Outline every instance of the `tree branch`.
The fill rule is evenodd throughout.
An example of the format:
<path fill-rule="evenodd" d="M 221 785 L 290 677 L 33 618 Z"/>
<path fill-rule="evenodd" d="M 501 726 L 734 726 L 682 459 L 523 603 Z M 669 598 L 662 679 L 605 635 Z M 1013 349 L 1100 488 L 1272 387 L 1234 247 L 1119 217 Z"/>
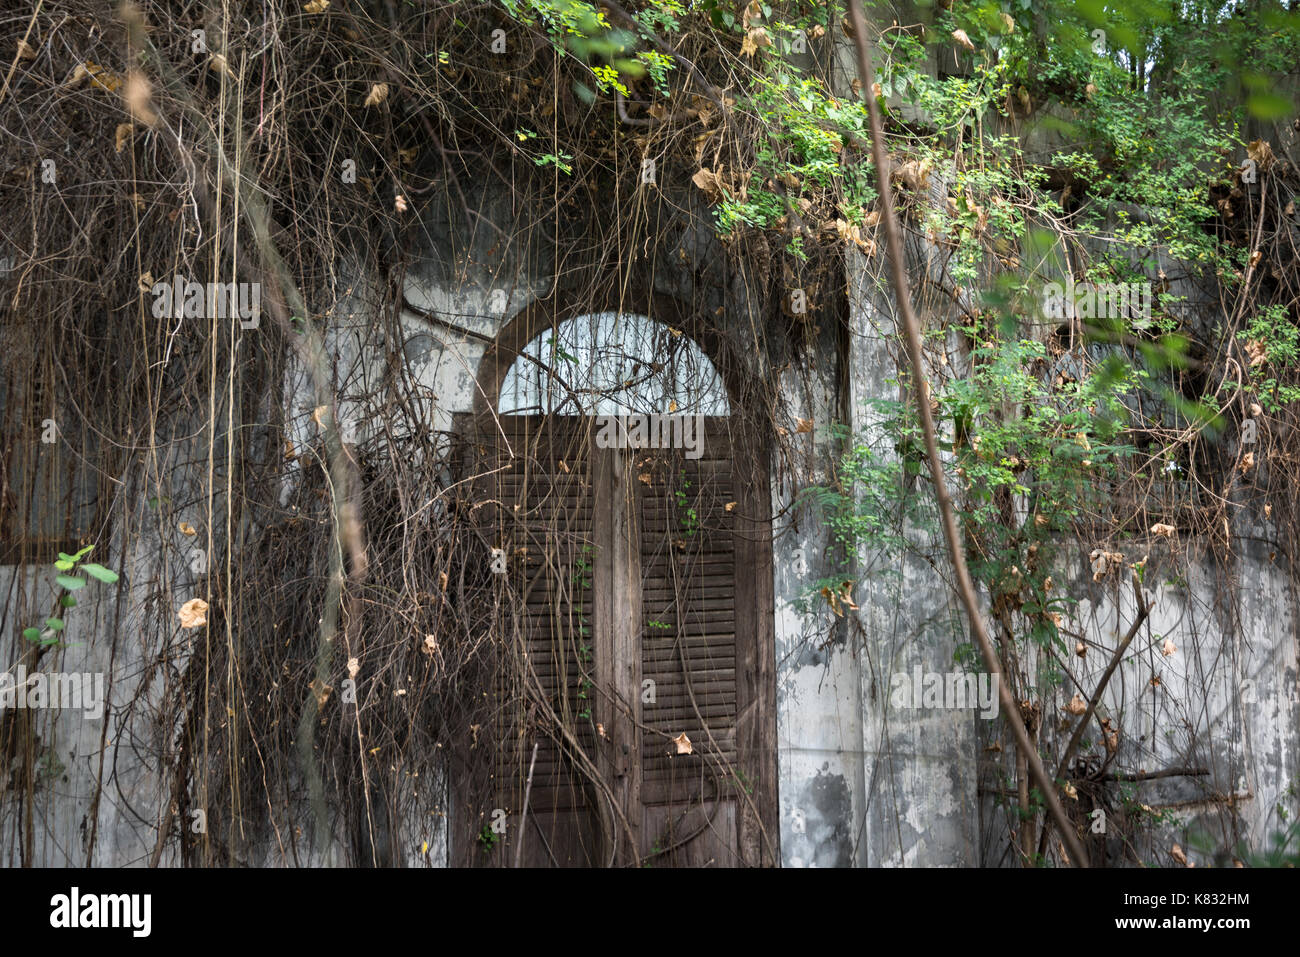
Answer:
<path fill-rule="evenodd" d="M 1013 737 L 1045 799 L 1051 817 L 1058 823 L 1073 865 L 1087 867 L 1086 851 L 1061 806 L 1056 784 L 1048 776 L 1037 750 L 1033 746 L 1009 688 L 1002 678 L 998 658 L 986 630 L 960 542 L 953 507 L 944 478 L 922 360 L 922 344 L 919 324 L 912 308 L 909 284 L 905 273 L 899 225 L 895 217 L 879 108 L 872 92 L 874 77 L 866 42 L 866 24 L 860 0 L 848 0 L 863 96 L 869 109 L 873 160 L 876 170 L 893 287 L 906 334 L 913 381 L 913 391 L 921 418 L 929 465 L 948 549 L 956 579 L 957 589 L 987 668 L 997 682 L 1001 706 L 1012 731 Z"/>

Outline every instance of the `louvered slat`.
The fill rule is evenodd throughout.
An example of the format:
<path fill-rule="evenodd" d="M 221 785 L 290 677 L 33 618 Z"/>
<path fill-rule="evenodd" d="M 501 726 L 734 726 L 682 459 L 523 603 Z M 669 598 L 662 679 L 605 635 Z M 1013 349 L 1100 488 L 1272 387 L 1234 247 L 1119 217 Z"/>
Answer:
<path fill-rule="evenodd" d="M 641 479 L 639 518 L 643 626 L 641 648 L 642 678 L 655 681 L 655 701 L 642 704 L 642 719 L 650 731 L 642 736 L 642 801 L 648 805 L 677 804 L 726 789 L 735 760 L 736 682 L 734 548 L 731 513 L 725 506 L 734 500 L 730 464 L 714 459 L 687 460 L 679 453 L 664 451 L 643 456 L 636 466 Z M 685 732 L 694 752 L 680 755 L 672 739 Z"/>
<path fill-rule="evenodd" d="M 586 447 L 581 433 L 562 421 L 551 420 L 544 428 L 532 428 L 530 421 L 501 419 L 504 436 L 495 436 L 489 458 L 496 470 L 485 480 L 498 535 L 494 543 L 508 551 L 510 579 L 518 599 L 526 661 L 546 700 L 588 756 L 595 754 L 596 734 L 593 721 L 582 716 L 594 698 L 588 682 L 594 676 L 594 654 L 581 652 L 582 645 L 590 648 L 591 589 L 582 585 L 578 564 L 593 546 L 592 499 Z M 525 716 L 519 694 L 514 696 L 502 722 L 521 729 L 502 757 L 501 772 L 509 781 L 514 812 L 520 810 L 533 744 L 538 747 L 528 805 L 534 814 L 587 808 L 587 788 L 561 731 L 543 716 Z"/>

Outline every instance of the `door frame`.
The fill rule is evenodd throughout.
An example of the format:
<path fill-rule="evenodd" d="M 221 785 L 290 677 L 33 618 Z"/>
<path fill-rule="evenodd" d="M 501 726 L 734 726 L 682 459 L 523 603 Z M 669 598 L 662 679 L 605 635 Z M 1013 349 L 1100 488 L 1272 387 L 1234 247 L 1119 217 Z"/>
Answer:
<path fill-rule="evenodd" d="M 736 796 L 737 853 L 745 866 L 780 866 L 776 711 L 775 634 L 770 454 L 771 434 L 744 412 L 748 390 L 741 362 L 725 362 L 724 340 L 679 299 L 659 292 L 610 302 L 559 290 L 534 302 L 506 321 L 481 358 L 476 378 L 472 412 L 453 414 L 453 430 L 470 440 L 503 438 L 496 411 L 501 384 L 517 357 L 542 332 L 572 318 L 605 311 L 642 315 L 688 335 L 714 364 L 728 393 L 738 508 L 734 531 L 736 576 L 736 766 L 753 788 Z M 597 590 L 592 627 L 609 636 L 601 641 L 605 654 L 596 656 L 597 675 L 606 688 L 636 691 L 633 706 L 639 703 L 640 675 L 639 631 L 620 625 L 628 617 L 615 615 L 610 605 L 616 586 L 611 580 L 611 588 Z M 599 765 L 626 808 L 639 798 L 640 738 L 634 723 L 603 696 L 596 704 L 614 744 L 600 757 Z M 627 509 L 613 509 L 623 519 L 600 527 L 597 564 L 609 581 L 625 563 L 613 562 L 613 549 L 635 547 L 635 513 Z M 608 506 L 609 496 L 623 493 L 631 456 L 621 453 L 610 456 L 611 467 L 596 471 L 595 507 Z M 456 817 L 477 820 L 475 811 L 451 801 L 452 860 L 469 861 L 470 831 L 456 826 Z M 639 848 L 628 848 L 621 827 L 614 862 L 627 865 L 639 859 Z M 623 594 L 640 606 L 640 580 L 623 582 Z M 629 754 L 628 766 L 618 767 L 616 754 Z M 629 673 L 615 674 L 619 661 L 629 664 Z M 741 643 L 741 628 L 753 637 Z"/>

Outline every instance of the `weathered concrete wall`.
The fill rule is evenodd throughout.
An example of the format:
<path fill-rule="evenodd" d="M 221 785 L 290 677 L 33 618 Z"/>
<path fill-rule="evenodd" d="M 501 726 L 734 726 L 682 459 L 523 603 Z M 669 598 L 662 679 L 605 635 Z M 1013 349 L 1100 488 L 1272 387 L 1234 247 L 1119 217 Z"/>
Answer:
<path fill-rule="evenodd" d="M 859 861 L 856 822 L 861 819 L 864 795 L 863 733 L 858 661 L 850 648 L 845 622 L 834 617 L 817 598 L 801 613 L 810 583 L 834 574 L 831 534 L 809 508 L 794 509 L 795 477 L 776 475 L 773 486 L 774 513 L 785 516 L 773 527 L 775 586 L 778 751 L 782 862 L 787 866 L 852 866 Z M 823 426 L 838 412 L 832 364 L 826 363 L 814 377 L 815 391 L 804 399 L 795 371 L 787 373 L 782 382 L 785 392 L 801 398 L 792 404 L 792 414 L 821 426 L 805 437 L 808 449 L 799 480 L 804 485 L 829 482 L 834 447 Z"/>
<path fill-rule="evenodd" d="M 111 586 L 92 581 L 74 594 L 79 604 L 65 613 L 64 646 L 43 657 L 38 671 L 95 675 L 103 688 L 102 716 L 68 708 L 34 711 L 41 765 L 50 768 L 30 805 L 37 850 L 33 864 L 49 866 L 126 866 L 146 864 L 154 853 L 163 808 L 170 803 L 171 780 L 164 773 L 164 755 L 174 754 L 176 729 L 163 725 L 161 703 L 170 695 L 208 634 L 181 630 L 173 612 L 195 594 L 203 561 L 195 561 L 194 548 L 207 545 L 206 524 L 199 519 L 207 503 L 200 494 L 194 462 L 206 462 L 206 449 L 197 438 L 171 445 L 167 457 L 157 463 L 157 472 L 172 495 L 159 499 L 147 475 L 121 476 L 121 500 L 135 504 L 116 525 L 110 545 L 89 557 L 120 571 L 121 581 Z M 57 596 L 52 566 L 18 568 L 0 568 L 5 614 L 0 639 L 8 672 L 13 674 L 27 643 L 21 631 L 44 620 Z M 17 865 L 23 817 L 11 794 L 0 797 L 0 848 L 5 866 Z M 178 530 L 182 520 L 204 530 L 202 536 L 189 537 Z M 172 627 L 159 630 L 155 613 L 161 604 Z M 176 864 L 175 848 L 163 848 L 160 863 Z M 97 827 L 92 809 L 98 797 Z M 94 851 L 87 854 L 94 829 Z M 192 437 L 198 429 L 181 430 Z"/>
<path fill-rule="evenodd" d="M 1011 751 L 1010 740 L 973 710 L 895 707 L 889 691 L 894 673 L 949 672 L 967 629 L 953 596 L 941 537 L 899 515 L 896 528 L 912 545 L 906 554 L 885 548 L 853 556 L 864 584 L 851 595 L 858 606 L 837 618 L 819 598 L 807 603 L 809 585 L 841 568 L 832 532 L 807 508 L 794 507 L 799 489 L 830 481 L 838 448 L 823 426 L 847 420 L 886 462 L 897 453 L 873 424 L 864 399 L 909 400 L 897 383 L 902 365 L 891 291 L 874 281 L 882 266 L 849 249 L 849 330 L 845 353 L 829 328 L 818 331 L 814 351 L 778 374 L 789 420 L 812 419 L 816 431 L 796 437 L 796 461 L 773 465 L 780 855 L 785 866 L 933 866 L 1007 863 L 1008 816 L 980 788 Z M 1142 854 L 1155 854 L 1202 831 L 1221 844 L 1242 838 L 1259 847 L 1280 824 L 1278 807 L 1295 816 L 1300 779 L 1300 670 L 1297 664 L 1296 595 L 1273 545 L 1277 530 L 1240 517 L 1232 528 L 1234 563 L 1227 568 L 1196 555 L 1186 582 L 1148 581 L 1156 610 L 1131 652 L 1160 674 L 1159 686 L 1129 677 L 1141 668 L 1122 666 L 1102 705 L 1121 725 L 1119 763 L 1152 771 L 1171 767 L 1206 768 L 1208 775 L 1135 783 L 1136 804 L 1179 804 Z M 189 539 L 174 530 L 185 510 L 153 518 L 145 484 L 134 476 L 125 489 L 141 533 L 122 562 L 123 583 L 113 589 L 94 585 L 69 621 L 69 639 L 84 643 L 58 653 L 58 670 L 104 672 L 111 701 L 102 720 L 68 712 L 43 715 L 42 735 L 57 761 L 48 783 L 52 797 L 34 809 L 39 864 L 82 864 L 95 778 L 107 767 L 93 864 L 120 866 L 147 863 L 170 787 L 156 757 L 174 745 L 148 708 L 124 708 L 147 683 L 146 703 L 158 703 L 208 635 L 158 634 L 144 621 L 155 602 L 177 607 L 194 592 Z M 522 233 L 510 195 L 490 192 L 472 198 L 482 222 L 463 223 L 451 204 L 430 206 L 404 292 L 400 347 L 415 385 L 411 425 L 443 432 L 473 406 L 483 351 L 509 318 L 550 289 L 556 267 L 543 240 Z M 705 216 L 664 238 L 658 288 L 750 319 L 752 285 L 768 277 L 718 273 L 719 254 Z M 331 374 L 344 397 L 343 416 L 365 438 L 386 357 L 359 305 L 342 311 L 330 333 Z M 1134 601 L 1125 581 L 1093 582 L 1087 556 L 1096 543 L 1079 543 L 1059 578 L 1080 602 L 1073 624 L 1110 646 L 1131 621 Z M 0 644 L 15 662 L 22 627 L 42 617 L 52 598 L 44 570 L 4 568 L 0 585 L 8 611 Z M 447 819 L 433 814 L 398 823 L 406 866 L 447 863 Z M 317 435 L 306 371 L 294 363 L 283 391 L 292 442 L 305 448 Z M 0 805 L 0 854 L 13 866 L 20 820 L 10 802 Z M 1107 661 L 1096 652 L 1068 662 L 1078 684 L 1091 689 Z M 1071 694 L 1068 684 L 1051 701 L 1045 735 L 1069 734 L 1056 719 Z M 854 70 L 848 46 L 839 47 L 836 83 L 846 91 Z M 1025 146 L 1036 155 L 1051 152 L 1051 136 L 1028 129 Z M 446 810 L 445 782 L 434 782 L 422 799 Z M 269 845 L 258 864 L 287 863 Z M 313 860 L 337 864 L 344 855 L 335 847 Z M 1223 809 L 1233 804 L 1240 827 L 1224 824 Z M 935 269 L 933 246 L 912 253 Z M 907 493 L 923 500 L 930 493 L 922 480 Z M 186 450 L 189 462 L 205 453 L 198 446 Z M 1166 637 L 1178 650 L 1160 654 Z M 286 474 L 286 502 L 296 464 Z M 199 490 L 186 476 L 176 486 Z"/>

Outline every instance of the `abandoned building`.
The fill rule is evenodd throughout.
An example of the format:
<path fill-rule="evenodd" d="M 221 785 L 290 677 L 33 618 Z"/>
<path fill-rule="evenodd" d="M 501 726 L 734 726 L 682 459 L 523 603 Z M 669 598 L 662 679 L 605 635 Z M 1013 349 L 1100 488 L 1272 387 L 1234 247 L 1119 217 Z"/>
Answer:
<path fill-rule="evenodd" d="M 4 183 L 6 262 L 0 318 L 0 642 L 10 680 L 0 691 L 0 848 L 5 866 L 1012 866 L 1072 863 L 1029 779 L 996 699 L 1006 680 L 1092 864 L 1170 863 L 1170 851 L 1212 865 L 1269 842 L 1300 809 L 1300 687 L 1288 474 L 1266 457 L 1294 438 L 1281 418 L 1232 407 L 1227 428 L 1140 447 L 1144 493 L 1109 476 L 1100 507 L 1053 534 L 1045 613 L 1010 605 L 1004 577 L 975 576 L 1005 674 L 993 675 L 973 650 L 916 434 L 898 427 L 914 399 L 883 234 L 793 200 L 786 215 L 822 243 L 795 257 L 772 229 L 719 235 L 717 206 L 745 185 L 721 144 L 731 90 L 717 102 L 684 66 L 672 83 L 694 112 L 680 143 L 657 137 L 657 118 L 634 96 L 583 101 L 545 43 L 494 8 L 473 6 L 477 35 L 523 51 L 498 70 L 516 151 L 456 133 L 473 102 L 430 120 L 396 79 L 350 108 L 358 126 L 393 123 L 413 151 L 386 171 L 341 146 L 296 201 L 335 211 L 374 195 L 393 221 L 376 235 L 347 222 L 328 241 L 283 216 L 288 187 L 264 188 L 236 151 L 257 148 L 257 30 L 229 27 L 223 73 L 190 56 L 206 100 L 185 105 L 164 72 L 153 79 L 157 123 L 105 158 L 125 195 L 89 207 L 72 155 L 57 151 L 58 181 L 42 183 L 39 152 L 24 154 L 32 178 Z M 1122 237 L 1142 207 L 1084 196 L 1111 231 L 1106 241 L 1060 237 L 1036 256 L 1059 260 L 1054 311 L 1014 306 L 1033 384 L 1081 382 L 1116 354 L 1141 364 L 1141 349 L 1076 337 L 1079 309 L 1059 292 L 1117 246 L 1204 342 L 1230 318 L 1217 274 Z M 966 332 L 1011 255 L 991 250 L 972 275 L 954 274 L 953 245 L 928 219 L 959 210 L 972 159 L 949 137 L 949 165 L 907 169 L 893 183 L 931 389 L 974 375 L 982 342 Z M 1024 161 L 1048 167 L 1070 140 L 1066 107 L 1013 104 L 979 135 L 1009 138 Z M 1293 184 L 1300 148 L 1289 118 L 1246 131 L 1272 148 L 1257 183 L 1237 182 L 1236 209 L 1285 206 L 1264 184 Z M 790 58 L 845 102 L 861 99 L 853 38 L 837 27 Z M 977 487 L 958 457 L 978 448 L 945 404 L 936 414 L 959 518 L 972 520 Z M 570 176 L 560 146 L 542 163 L 530 139 L 565 125 L 591 127 L 592 162 Z M 1120 403 L 1173 434 L 1183 422 L 1152 374 Z M 923 68 L 934 82 L 972 72 L 962 45 L 930 33 Z M 1071 428 L 1063 443 L 1083 471 L 1129 442 Z M 1046 505 L 1027 488 L 1007 492 L 1005 528 L 1032 527 Z M 179 157 L 150 185 L 128 181 L 133 148 Z M 936 122 L 899 84 L 879 97 L 899 124 Z M 179 120 L 206 102 L 232 109 L 220 141 Z M 56 56 L 43 13 L 13 83 Z M 128 77 L 125 39 L 99 50 L 91 32 L 77 54 Z M 160 19 L 145 43 L 183 51 L 188 25 Z M 138 251 L 105 247 L 109 221 L 147 243 Z M 870 163 L 870 128 L 837 161 Z M 1241 418 L 1251 419 L 1253 467 L 1240 468 Z M 23 134 L 33 142 L 67 133 L 53 118 Z M 1045 186 L 1072 212 L 1067 174 Z M 1028 399 L 1007 400 L 1007 421 L 1030 417 Z M 55 272 L 79 290 L 71 302 L 56 300 Z M 1199 387 L 1212 389 L 1231 366 L 1207 367 Z M 455 47 L 451 66 L 490 69 Z M 61 213 L 63 193 L 98 213 Z M 1032 618 L 1054 637 L 1021 642 Z M 904 4 L 920 23 L 939 12 Z M 106 96 L 86 83 L 64 95 Z"/>

